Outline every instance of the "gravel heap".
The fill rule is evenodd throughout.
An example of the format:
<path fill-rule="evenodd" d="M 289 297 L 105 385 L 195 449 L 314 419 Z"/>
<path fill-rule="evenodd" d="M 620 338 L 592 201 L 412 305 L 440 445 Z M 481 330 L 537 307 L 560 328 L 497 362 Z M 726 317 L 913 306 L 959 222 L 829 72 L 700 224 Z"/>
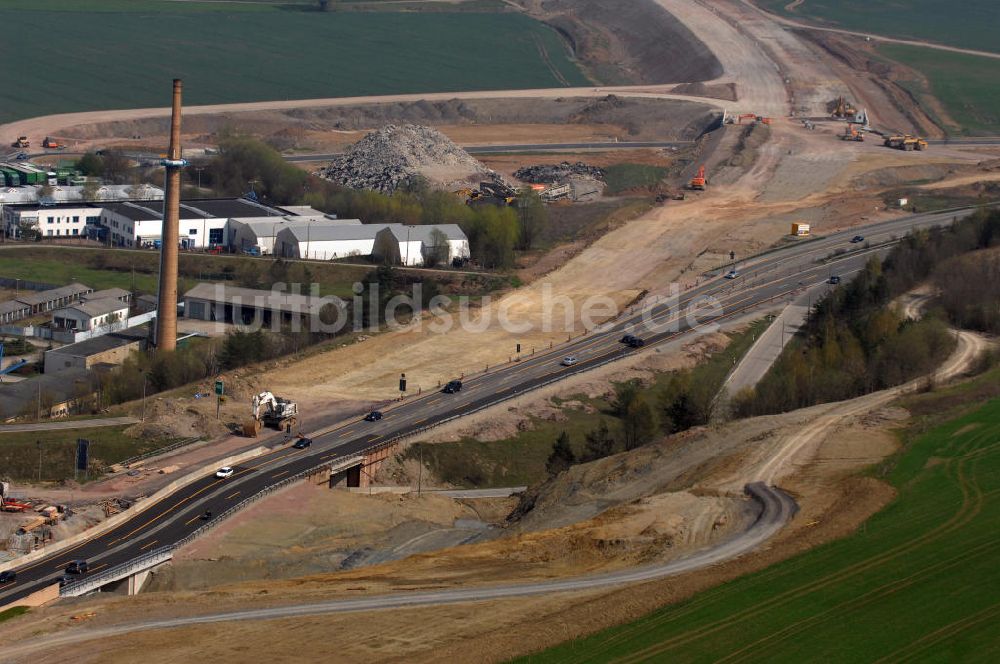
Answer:
<path fill-rule="evenodd" d="M 489 170 L 439 131 L 426 126 L 389 124 L 369 134 L 351 147 L 349 151 L 319 171 L 319 175 L 350 188 L 375 190 L 384 193 L 392 193 L 415 175 L 423 175 L 434 181 L 450 179 L 447 175 L 455 174 L 454 180 L 474 173 L 487 174 Z"/>
<path fill-rule="evenodd" d="M 605 176 L 603 169 L 580 162 L 573 164 L 565 161 L 557 165 L 541 165 L 522 167 L 514 173 L 514 177 L 524 182 L 540 184 L 545 184 L 563 181 L 573 176 L 579 177 L 581 176 L 603 181 Z"/>

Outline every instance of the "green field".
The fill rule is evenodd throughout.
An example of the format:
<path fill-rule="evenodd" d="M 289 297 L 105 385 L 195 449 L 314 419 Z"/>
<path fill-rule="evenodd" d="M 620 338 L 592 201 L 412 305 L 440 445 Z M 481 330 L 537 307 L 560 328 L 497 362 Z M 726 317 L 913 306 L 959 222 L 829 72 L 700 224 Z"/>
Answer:
<path fill-rule="evenodd" d="M 990 662 L 1000 659 L 1000 540 L 996 534 L 1000 525 L 1000 399 L 995 398 L 1000 375 L 997 370 L 978 379 L 978 390 L 967 385 L 946 393 L 921 395 L 910 409 L 925 417 L 948 408 L 965 407 L 990 393 L 994 399 L 972 412 L 920 433 L 912 431 L 903 436 L 904 450 L 878 471 L 898 489 L 898 498 L 853 535 L 696 596 L 686 602 L 660 610 L 632 624 L 616 627 L 524 659 L 528 662 L 672 661 L 867 662 L 871 661 Z"/>
<path fill-rule="evenodd" d="M 76 442 L 79 437 L 91 440 L 89 480 L 98 479 L 110 465 L 131 457 L 160 448 L 174 441 L 164 439 L 143 438 L 137 439 L 124 435 L 124 427 L 100 427 L 100 428 L 11 433 L 3 433 L 3 443 L 0 447 L 0 463 L 5 478 L 20 482 L 37 480 L 39 472 L 39 447 L 37 442 L 41 441 L 41 481 L 60 481 L 73 478 Z"/>
<path fill-rule="evenodd" d="M 929 89 L 920 81 L 900 81 L 912 93 L 934 117 L 933 106 L 923 101 L 928 94 L 934 95 L 954 122 L 950 125 L 941 118 L 937 118 L 950 133 L 989 135 L 1000 134 L 1000 60 L 903 45 L 883 44 L 878 48 L 885 56 L 915 69 L 927 77 Z"/>
<path fill-rule="evenodd" d="M 0 86 L 4 91 L 0 122 L 62 112 L 169 105 L 170 79 L 181 76 L 185 82 L 185 101 L 187 105 L 401 93 L 587 85 L 587 80 L 573 62 L 568 48 L 554 30 L 517 12 L 317 12 L 309 2 L 280 4 L 171 2 L 123 0 L 0 0 L 0 24 L 17 28 L 4 31 L 4 53 L 19 55 L 0 71 Z"/>
<path fill-rule="evenodd" d="M 833 27 L 899 38 L 922 40 L 971 49 L 1000 52 L 1000 41 L 997 37 L 997 27 L 1000 23 L 1000 4 L 993 0 L 966 0 L 960 4 L 947 0 L 895 0 L 891 3 L 866 0 L 806 0 L 790 11 L 784 8 L 790 4 L 790 0 L 757 0 L 758 4 L 771 11 L 791 18 L 810 19 Z"/>

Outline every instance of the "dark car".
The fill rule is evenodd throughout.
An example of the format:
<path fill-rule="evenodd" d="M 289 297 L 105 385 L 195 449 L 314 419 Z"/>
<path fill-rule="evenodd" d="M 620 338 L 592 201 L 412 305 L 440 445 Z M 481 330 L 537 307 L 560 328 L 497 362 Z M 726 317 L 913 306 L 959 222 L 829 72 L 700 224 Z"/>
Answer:
<path fill-rule="evenodd" d="M 379 411 L 372 411 L 365 416 L 364 419 L 366 421 L 372 422 L 381 420 L 383 417 L 383 413 Z"/>
<path fill-rule="evenodd" d="M 645 341 L 638 337 L 633 336 L 631 340 L 627 343 L 630 347 L 635 348 L 643 347 L 645 345 Z"/>
<path fill-rule="evenodd" d="M 312 439 L 305 437 L 301 437 L 294 443 L 293 448 L 298 449 L 304 449 L 308 447 L 313 443 Z"/>
<path fill-rule="evenodd" d="M 626 334 L 621 338 L 620 342 L 626 344 L 631 345 L 631 344 L 636 337 L 630 334 Z"/>
<path fill-rule="evenodd" d="M 86 560 L 74 560 L 67 566 L 65 570 L 67 574 L 85 574 L 88 570 L 88 564 Z"/>
<path fill-rule="evenodd" d="M 16 579 L 16 572 L 12 570 L 0 572 L 0 584 L 4 584 L 14 582 Z"/>
<path fill-rule="evenodd" d="M 828 283 L 836 285 L 841 283 L 841 277 L 836 275 L 831 275 L 828 280 Z"/>
<path fill-rule="evenodd" d="M 459 380 L 452 380 L 447 383 L 444 387 L 442 391 L 449 394 L 460 392 L 462 388 L 462 382 Z"/>
<path fill-rule="evenodd" d="M 852 243 L 859 243 L 864 241 L 864 237 L 860 235 L 856 235 L 849 241 Z"/>

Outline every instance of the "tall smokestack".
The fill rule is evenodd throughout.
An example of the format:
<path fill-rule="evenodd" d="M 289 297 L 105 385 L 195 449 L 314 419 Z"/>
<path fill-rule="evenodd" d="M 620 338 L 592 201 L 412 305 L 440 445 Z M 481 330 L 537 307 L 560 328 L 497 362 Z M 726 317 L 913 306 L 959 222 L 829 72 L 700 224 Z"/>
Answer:
<path fill-rule="evenodd" d="M 186 164 L 181 157 L 180 135 L 182 84 L 181 79 L 173 79 L 173 88 L 170 142 L 167 157 L 162 163 L 165 168 L 165 183 L 164 210 L 161 237 L 160 268 L 155 342 L 158 350 L 174 350 L 176 346 L 177 326 L 177 300 L 180 190 L 181 186 L 181 169 Z"/>

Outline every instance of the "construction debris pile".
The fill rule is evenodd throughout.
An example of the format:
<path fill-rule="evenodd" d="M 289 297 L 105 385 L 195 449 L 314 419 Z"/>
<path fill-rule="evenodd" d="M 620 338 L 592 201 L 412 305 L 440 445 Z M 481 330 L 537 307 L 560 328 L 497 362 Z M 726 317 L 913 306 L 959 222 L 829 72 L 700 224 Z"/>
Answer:
<path fill-rule="evenodd" d="M 598 167 L 588 165 L 582 162 L 570 163 L 565 161 L 555 165 L 540 165 L 523 167 L 514 172 L 514 177 L 524 182 L 540 184 L 548 184 L 563 181 L 574 176 L 590 178 L 603 181 L 605 177 L 605 171 Z"/>
<path fill-rule="evenodd" d="M 417 125 L 395 125 L 389 124 L 369 134 L 351 147 L 349 151 L 318 171 L 318 175 L 351 188 L 372 190 L 389 194 L 408 183 L 417 174 L 435 182 L 444 183 L 466 179 L 470 176 L 488 174 L 490 170 L 436 129 Z"/>

